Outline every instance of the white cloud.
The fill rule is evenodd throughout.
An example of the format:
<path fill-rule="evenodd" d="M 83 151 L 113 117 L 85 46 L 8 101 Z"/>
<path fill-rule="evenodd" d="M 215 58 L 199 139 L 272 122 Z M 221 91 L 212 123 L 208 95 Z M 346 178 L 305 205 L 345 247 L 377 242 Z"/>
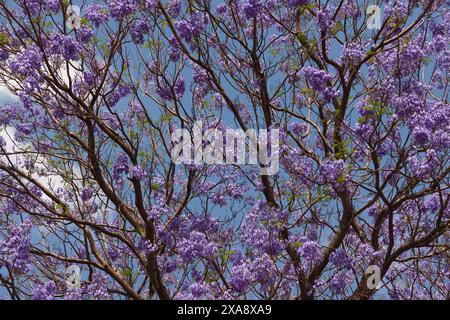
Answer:
<path fill-rule="evenodd" d="M 26 157 L 23 152 L 31 149 L 31 144 L 26 142 L 20 142 L 15 139 L 16 129 L 13 127 L 0 127 L 0 135 L 6 143 L 4 150 L 8 157 L 0 149 L 0 161 L 9 162 L 16 167 L 26 171 L 25 164 Z M 35 154 L 34 170 L 31 176 L 45 187 L 54 192 L 59 188 L 70 187 L 60 175 L 54 174 L 38 174 L 38 172 L 48 173 L 47 160 L 41 155 Z M 19 99 L 15 95 L 4 86 L 0 85 L 0 105 L 8 101 L 16 101 Z M 101 202 L 99 197 L 95 201 L 99 207 L 98 212 L 92 217 L 95 219 L 107 218 L 106 209 Z M 76 166 L 74 166 L 72 176 L 74 177 L 77 188 L 82 189 L 82 177 L 81 170 Z M 60 69 L 59 75 L 65 84 L 68 85 L 68 78 L 66 69 L 64 67 Z M 72 80 L 80 73 L 70 66 L 69 73 Z M 97 195 L 105 200 L 105 195 L 101 192 Z M 50 200 L 47 195 L 43 195 L 41 199 Z M 75 68 L 79 68 L 79 64 L 75 64 Z"/>
<path fill-rule="evenodd" d="M 0 85 L 0 101 L 9 101 L 17 99 L 17 97 L 4 86 Z"/>
<path fill-rule="evenodd" d="M 19 142 L 15 140 L 16 129 L 12 127 L 6 127 L 0 130 L 0 136 L 6 141 L 5 151 L 8 155 L 0 154 L 0 161 L 9 162 L 13 165 L 21 169 L 25 170 L 25 166 L 24 166 L 26 158 L 24 155 L 28 149 L 29 151 L 31 144 Z M 44 176 L 37 173 L 33 173 L 32 177 L 41 183 L 46 187 L 52 190 L 55 190 L 60 187 L 64 187 L 64 181 L 61 176 L 55 175 Z M 47 171 L 45 164 L 46 160 L 40 155 L 36 155 L 35 161 L 35 171 Z"/>

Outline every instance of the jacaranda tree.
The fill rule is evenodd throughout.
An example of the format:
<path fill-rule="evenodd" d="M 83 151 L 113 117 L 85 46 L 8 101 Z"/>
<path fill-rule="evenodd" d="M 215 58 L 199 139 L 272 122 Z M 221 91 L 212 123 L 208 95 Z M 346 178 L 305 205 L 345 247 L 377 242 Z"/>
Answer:
<path fill-rule="evenodd" d="M 450 57 L 450 13 L 447 0 L 364 1 L 360 0 L 106 0 L 0 0 L 0 83 L 3 92 L 0 113 L 0 296 L 4 299 L 449 299 L 449 182 L 450 108 L 448 101 Z M 269 129 L 280 133 L 276 148 L 268 147 L 273 161 L 279 159 L 279 170 L 273 174 L 260 174 L 265 164 L 236 163 L 175 162 L 171 153 L 181 137 L 172 138 L 177 129 L 183 129 L 193 141 L 200 136 L 200 152 L 208 146 L 207 129 Z M 222 140 L 236 152 L 235 138 Z"/>

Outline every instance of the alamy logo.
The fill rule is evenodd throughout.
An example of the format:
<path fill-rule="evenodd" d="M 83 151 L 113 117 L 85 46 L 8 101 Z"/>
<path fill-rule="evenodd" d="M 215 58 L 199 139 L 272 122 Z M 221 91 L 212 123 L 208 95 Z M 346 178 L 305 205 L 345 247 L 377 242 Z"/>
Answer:
<path fill-rule="evenodd" d="M 69 289 L 73 289 L 78 288 L 81 286 L 81 270 L 79 266 L 75 265 L 70 265 L 66 270 L 66 284 Z"/>
<path fill-rule="evenodd" d="M 372 290 L 376 289 L 377 290 L 381 288 L 381 271 L 379 266 L 375 265 L 371 265 L 366 269 L 365 273 L 367 277 L 367 281 L 366 282 L 367 288 Z"/>
<path fill-rule="evenodd" d="M 196 121 L 194 125 L 192 133 L 186 129 L 175 129 L 171 135 L 171 139 L 174 146 L 171 152 L 172 161 L 176 164 L 199 164 L 203 163 L 210 164 L 229 164 L 233 165 L 252 164 L 260 164 L 260 175 L 273 175 L 277 173 L 279 169 L 279 129 L 273 129 L 268 130 L 262 129 L 258 130 L 258 135 L 254 129 L 249 129 L 245 132 L 241 129 L 228 129 L 224 131 L 219 128 L 209 128 L 203 131 L 203 125 L 202 121 Z"/>
<path fill-rule="evenodd" d="M 366 12 L 367 18 L 367 28 L 373 30 L 377 30 L 381 29 L 381 10 L 379 6 L 375 5 L 369 5 L 367 8 Z"/>
<path fill-rule="evenodd" d="M 66 27 L 69 29 L 75 29 L 79 28 L 81 24 L 80 13 L 80 7 L 76 5 L 70 5 L 67 7 L 66 14 Z"/>

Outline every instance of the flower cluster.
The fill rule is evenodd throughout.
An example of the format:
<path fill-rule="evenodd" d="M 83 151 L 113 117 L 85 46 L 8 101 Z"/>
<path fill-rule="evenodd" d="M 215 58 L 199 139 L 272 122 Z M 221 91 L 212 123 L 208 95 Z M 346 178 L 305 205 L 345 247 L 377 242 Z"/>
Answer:
<path fill-rule="evenodd" d="M 136 165 L 135 167 L 134 165 L 132 172 L 133 170 L 133 177 L 140 181 L 147 177 L 148 177 L 148 173 L 145 170 L 145 169 L 138 165 Z"/>
<path fill-rule="evenodd" d="M 88 201 L 93 197 L 94 191 L 91 187 L 86 187 L 88 188 L 84 188 L 81 193 L 81 199 L 83 202 L 87 202 Z"/>
<path fill-rule="evenodd" d="M 347 286 L 352 282 L 353 278 L 353 274 L 351 271 L 347 271 L 343 270 L 334 275 L 330 282 L 329 283 L 329 287 L 331 291 L 335 294 L 343 294 Z"/>
<path fill-rule="evenodd" d="M 346 43 L 343 47 L 342 49 L 341 56 L 342 61 L 353 64 L 357 64 L 364 58 L 365 54 L 365 53 L 361 45 L 356 43 Z"/>
<path fill-rule="evenodd" d="M 183 77 L 183 76 L 180 75 L 177 79 L 174 85 L 174 90 L 177 97 L 177 98 L 181 98 L 184 94 L 185 90 L 185 81 Z"/>
<path fill-rule="evenodd" d="M 182 258 L 185 262 L 190 262 L 194 259 L 202 257 L 205 258 L 212 258 L 216 255 L 217 251 L 217 246 L 212 242 L 207 239 L 204 233 L 198 231 L 194 231 L 189 234 L 187 238 L 181 240 L 179 246 L 180 250 L 180 254 Z"/>
<path fill-rule="evenodd" d="M 332 19 L 329 12 L 328 8 L 325 8 L 318 11 L 316 17 L 317 23 L 321 32 L 325 32 L 332 24 Z"/>
<path fill-rule="evenodd" d="M 144 19 L 138 19 L 140 20 L 136 21 L 132 29 L 131 33 L 133 40 L 136 44 L 142 44 L 144 41 L 144 35 L 150 31 L 150 28 L 147 21 Z"/>
<path fill-rule="evenodd" d="M 352 264 L 352 259 L 348 257 L 348 256 L 345 250 L 341 248 L 339 248 L 331 254 L 330 258 L 330 262 L 334 264 L 336 267 L 340 267 L 351 268 Z"/>
<path fill-rule="evenodd" d="M 89 4 L 84 11 L 84 15 L 88 21 L 90 21 L 97 27 L 104 23 L 108 20 L 109 16 L 108 10 L 103 6 L 99 4 Z"/>
<path fill-rule="evenodd" d="M 345 165 L 344 161 L 340 159 L 338 160 L 330 160 L 328 159 L 324 161 L 323 162 L 320 168 L 320 173 L 324 181 L 331 183 L 343 182 L 345 179 L 346 174 L 345 171 Z"/>
<path fill-rule="evenodd" d="M 272 255 L 277 255 L 282 249 L 282 244 L 276 235 L 280 230 L 283 224 L 283 221 L 286 217 L 284 213 L 261 202 L 257 202 L 246 216 L 242 225 L 242 242 L 253 250 Z"/>
<path fill-rule="evenodd" d="M 33 290 L 32 300 L 54 300 L 54 297 L 57 291 L 57 289 L 56 285 L 53 281 L 49 281 L 42 284 L 37 284 Z"/>
<path fill-rule="evenodd" d="M 295 8 L 295 7 L 305 5 L 309 3 L 309 0 L 286 0 L 287 3 L 290 7 Z"/>
<path fill-rule="evenodd" d="M 332 75 L 323 70 L 318 69 L 314 67 L 306 67 L 303 71 L 306 79 L 314 91 L 315 91 L 321 95 L 325 102 L 329 102 L 339 94 L 330 84 L 331 80 L 334 79 Z"/>
<path fill-rule="evenodd" d="M 34 46 L 24 48 L 24 50 L 12 58 L 9 63 L 9 67 L 16 73 L 21 76 L 31 76 L 35 75 L 37 70 L 41 68 L 42 55 L 38 47 Z"/>
<path fill-rule="evenodd" d="M 317 242 L 309 240 L 304 241 L 306 242 L 300 244 L 300 246 L 298 250 L 299 255 L 306 261 L 311 264 L 314 264 L 322 260 L 322 254 L 320 245 Z"/>
<path fill-rule="evenodd" d="M 46 0 L 46 5 L 48 9 L 54 13 L 57 13 L 60 9 L 60 4 L 59 0 Z"/>
<path fill-rule="evenodd" d="M 242 263 L 232 267 L 231 274 L 231 278 L 230 285 L 234 291 L 238 292 L 239 293 L 243 293 L 250 285 L 253 281 L 254 276 L 246 263 Z"/>
<path fill-rule="evenodd" d="M 209 22 L 209 18 L 207 16 L 197 12 L 195 12 L 190 16 L 189 20 L 182 20 L 175 22 L 175 26 L 179 33 L 182 38 L 189 42 L 190 41 L 201 33 Z"/>
<path fill-rule="evenodd" d="M 94 32 L 91 28 L 84 25 L 77 30 L 77 39 L 81 44 L 85 44 L 89 42 L 92 38 L 94 34 Z"/>
<path fill-rule="evenodd" d="M 51 54 L 58 54 L 63 56 L 67 60 L 78 60 L 81 49 L 81 45 L 76 41 L 76 39 L 70 36 L 57 33 L 53 33 L 51 37 L 50 43 L 47 51 Z"/>
<path fill-rule="evenodd" d="M 176 80 L 174 84 L 172 89 L 170 85 L 162 79 L 161 80 L 155 91 L 161 98 L 162 99 L 166 101 L 170 101 L 176 98 L 178 98 L 178 99 L 182 97 L 185 91 L 185 82 L 184 77 L 180 75 Z"/>
<path fill-rule="evenodd" d="M 244 12 L 247 19 L 251 19 L 254 18 L 260 13 L 264 6 L 261 0 L 246 0 L 243 5 L 242 7 Z"/>
<path fill-rule="evenodd" d="M 0 49 L 0 62 L 8 59 L 9 57 L 9 53 L 6 51 L 2 49 Z"/>
<path fill-rule="evenodd" d="M 30 260 L 30 249 L 31 243 L 30 236 L 30 232 L 32 225 L 31 220 L 27 220 L 19 226 L 12 225 L 10 228 L 9 233 L 6 240 L 2 241 L 0 239 L 0 257 L 4 257 L 3 258 L 7 266 L 13 270 L 19 273 L 25 273 L 29 271 L 31 267 Z M 0 259 L 0 268 L 2 265 L 2 259 Z"/>
<path fill-rule="evenodd" d="M 114 179 L 118 182 L 123 182 L 122 173 L 128 174 L 129 172 L 129 161 L 128 156 L 124 153 L 120 153 L 117 157 L 115 163 L 113 167 L 113 179 Z"/>
<path fill-rule="evenodd" d="M 135 9 L 135 4 L 130 0 L 108 0 L 107 2 L 112 17 L 118 20 L 119 20 L 133 13 Z"/>

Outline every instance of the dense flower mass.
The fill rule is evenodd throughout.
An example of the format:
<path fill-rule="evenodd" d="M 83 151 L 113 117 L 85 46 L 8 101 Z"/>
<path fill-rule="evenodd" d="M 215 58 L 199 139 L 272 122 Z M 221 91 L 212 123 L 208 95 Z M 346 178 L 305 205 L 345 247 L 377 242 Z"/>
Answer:
<path fill-rule="evenodd" d="M 7 238 L 4 240 L 0 240 L 0 267 L 4 265 L 14 271 L 21 273 L 29 272 L 31 268 L 30 259 L 31 258 L 30 251 L 31 242 L 30 239 L 30 230 L 32 226 L 31 221 L 27 220 L 21 225 L 17 226 L 13 225 L 10 229 Z"/>
<path fill-rule="evenodd" d="M 204 29 L 208 23 L 209 20 L 207 16 L 197 12 L 190 15 L 189 20 L 182 20 L 175 22 L 175 26 L 179 32 L 179 36 L 187 41 L 191 41 L 195 37 L 199 35 Z"/>
<path fill-rule="evenodd" d="M 129 0 L 111 0 L 107 1 L 112 18 L 113 17 L 117 19 L 121 19 L 127 16 L 128 15 L 132 14 L 135 8 L 133 1 Z"/>
<path fill-rule="evenodd" d="M 330 83 L 333 78 L 333 76 L 325 71 L 317 69 L 313 67 L 304 68 L 305 77 L 309 84 L 311 85 L 312 89 L 318 93 L 320 93 L 325 101 L 328 102 L 338 95 L 335 89 L 330 86 Z"/>
<path fill-rule="evenodd" d="M 308 4 L 309 0 L 288 0 L 286 1 L 288 5 L 292 7 L 296 7 L 301 5 L 305 5 Z"/>
<path fill-rule="evenodd" d="M 38 48 L 34 46 L 24 48 L 23 52 L 17 54 L 14 58 L 10 60 L 9 65 L 11 69 L 19 75 L 24 76 L 28 76 L 33 75 L 35 71 L 41 67 L 42 61 L 42 54 Z"/>
<path fill-rule="evenodd" d="M 56 33 L 51 35 L 51 42 L 49 45 L 49 54 L 59 54 L 63 56 L 67 60 L 78 60 L 81 48 L 81 47 L 74 38 Z"/>
<path fill-rule="evenodd" d="M 132 30 L 132 35 L 134 42 L 138 44 L 142 44 L 144 41 L 144 34 L 148 33 L 149 31 L 149 27 L 148 23 L 144 20 L 138 20 Z"/>
<path fill-rule="evenodd" d="M 43 284 L 38 284 L 33 290 L 33 297 L 32 295 L 33 300 L 53 300 L 56 293 L 56 286 L 54 282 L 53 281 L 49 281 Z"/>
<path fill-rule="evenodd" d="M 105 7 L 99 4 L 95 3 L 96 4 L 91 4 L 86 7 L 84 11 L 84 16 L 85 16 L 87 20 L 91 21 L 96 27 L 98 27 L 103 23 L 107 21 L 109 16 L 108 11 Z"/>
<path fill-rule="evenodd" d="M 450 11 L 446 0 L 378 1 L 381 17 L 371 17 L 368 1 L 252 0 L 215 1 L 205 0 L 92 0 L 80 5 L 80 20 L 67 22 L 68 1 L 54 0 L 0 0 L 0 299 L 25 300 L 153 299 L 278 299 L 300 300 L 323 299 L 449 299 L 449 181 L 450 107 L 448 100 L 450 61 Z"/>

